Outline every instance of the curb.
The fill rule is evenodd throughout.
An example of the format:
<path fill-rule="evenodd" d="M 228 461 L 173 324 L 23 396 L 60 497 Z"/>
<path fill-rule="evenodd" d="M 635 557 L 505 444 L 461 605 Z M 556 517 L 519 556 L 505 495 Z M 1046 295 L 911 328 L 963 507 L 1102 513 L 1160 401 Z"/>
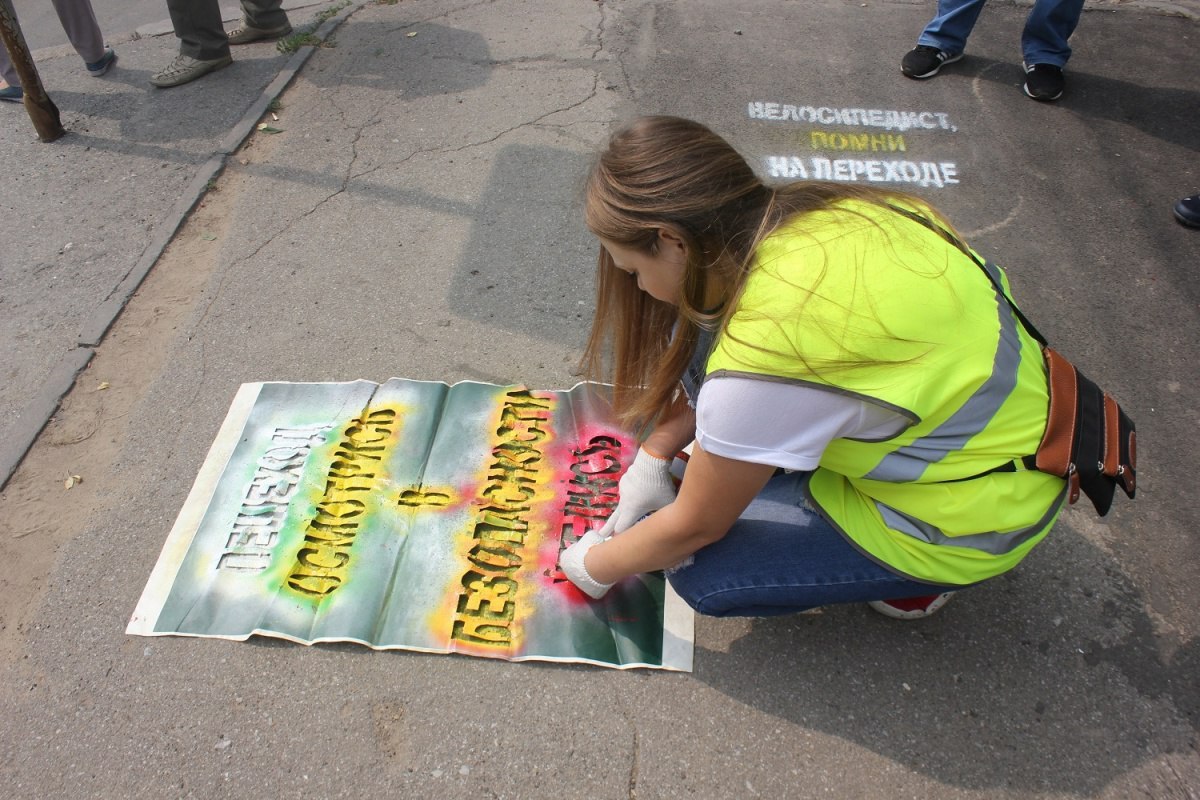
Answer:
<path fill-rule="evenodd" d="M 316 49 L 316 44 L 298 47 L 276 77 L 262 92 L 222 140 L 214 153 L 199 169 L 158 229 L 136 264 L 105 299 L 81 328 L 75 347 L 64 355 L 11 426 L 13 436 L 0 444 L 0 490 L 3 490 L 60 406 L 62 400 L 74 387 L 79 374 L 87 367 L 104 338 L 194 208 L 205 196 L 212 181 L 221 174 L 229 156 L 241 146 L 254 130 L 257 122 L 289 85 Z M 352 13 L 375 0 L 354 0 L 336 14 L 323 21 L 312 33 L 323 43 Z M 315 4 L 301 1 L 290 4 L 294 8 Z M 136 31 L 132 38 L 140 38 Z"/>
<path fill-rule="evenodd" d="M 90 362 L 96 351 L 91 348 L 76 348 L 67 352 L 54 367 L 32 399 L 18 415 L 12 426 L 13 436 L 0 443 L 0 468 L 3 478 L 0 485 L 2 489 L 31 448 L 59 407 L 62 399 L 74 386 L 78 376 Z"/>

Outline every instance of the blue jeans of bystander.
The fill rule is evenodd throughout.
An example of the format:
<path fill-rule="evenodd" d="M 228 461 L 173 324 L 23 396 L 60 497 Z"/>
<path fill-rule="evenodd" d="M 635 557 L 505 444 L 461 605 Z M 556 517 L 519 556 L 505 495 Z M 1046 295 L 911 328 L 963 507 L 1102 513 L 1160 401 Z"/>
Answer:
<path fill-rule="evenodd" d="M 1026 64 L 1049 64 L 1063 68 L 1070 58 L 1071 50 L 1068 41 L 1079 21 L 1084 0 L 1035 0 L 1026 21 L 1022 35 L 1022 53 Z M 936 14 L 918 38 L 918 44 L 932 46 L 951 53 L 962 53 L 986 0 L 939 0 Z"/>

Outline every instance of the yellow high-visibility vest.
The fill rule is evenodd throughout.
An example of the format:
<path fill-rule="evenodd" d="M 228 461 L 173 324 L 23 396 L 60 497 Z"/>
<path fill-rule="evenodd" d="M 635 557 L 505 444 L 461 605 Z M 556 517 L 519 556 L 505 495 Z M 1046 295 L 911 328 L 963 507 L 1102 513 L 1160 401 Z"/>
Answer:
<path fill-rule="evenodd" d="M 726 375 L 807 384 L 864 399 L 897 412 L 911 422 L 904 431 L 883 441 L 836 439 L 829 444 L 808 484 L 811 501 L 858 549 L 885 566 L 914 579 L 942 585 L 967 585 L 1000 574 L 1015 566 L 1050 529 L 1063 505 L 1065 481 L 1021 466 L 1018 459 L 1035 452 L 1044 430 L 1048 405 L 1047 379 L 1040 349 L 975 263 L 936 233 L 890 209 L 861 201 L 845 201 L 827 210 L 806 214 L 790 221 L 761 244 L 728 328 L 720 335 L 706 364 L 706 377 Z M 1018 460 L 1016 470 L 990 472 Z M 1003 272 L 988 262 L 1007 288 Z"/>

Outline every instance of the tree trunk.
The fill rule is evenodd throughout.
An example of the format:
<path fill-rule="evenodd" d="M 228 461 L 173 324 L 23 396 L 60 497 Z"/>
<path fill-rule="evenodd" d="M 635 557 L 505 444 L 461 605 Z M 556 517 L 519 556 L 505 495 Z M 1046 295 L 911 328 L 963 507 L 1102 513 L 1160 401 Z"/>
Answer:
<path fill-rule="evenodd" d="M 58 110 L 45 91 L 19 26 L 11 0 L 0 0 L 0 37 L 20 78 L 24 92 L 24 105 L 40 140 L 44 142 L 54 141 L 65 134 Z"/>

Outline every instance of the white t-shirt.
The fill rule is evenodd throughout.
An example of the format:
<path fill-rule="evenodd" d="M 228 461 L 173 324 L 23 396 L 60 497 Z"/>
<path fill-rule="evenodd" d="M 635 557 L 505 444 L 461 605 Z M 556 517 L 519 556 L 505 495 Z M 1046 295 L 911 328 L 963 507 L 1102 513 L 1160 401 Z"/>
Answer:
<path fill-rule="evenodd" d="M 737 460 L 805 471 L 815 469 L 828 443 L 837 438 L 873 440 L 887 439 L 905 429 L 911 421 L 897 412 L 858 398 L 811 386 L 737 377 L 713 377 L 703 384 L 696 402 L 696 441 L 707 452 Z"/>

